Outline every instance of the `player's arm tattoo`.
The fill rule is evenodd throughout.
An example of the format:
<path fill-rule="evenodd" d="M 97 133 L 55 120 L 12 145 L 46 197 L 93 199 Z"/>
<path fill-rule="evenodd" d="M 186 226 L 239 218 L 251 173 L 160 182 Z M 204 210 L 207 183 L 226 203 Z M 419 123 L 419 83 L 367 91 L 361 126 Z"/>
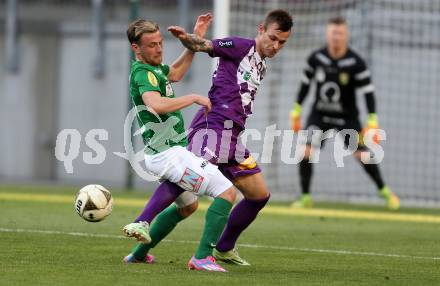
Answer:
<path fill-rule="evenodd" d="M 190 50 L 194 52 L 205 52 L 209 53 L 213 51 L 213 46 L 211 41 L 203 38 L 194 34 L 187 34 L 187 38 L 185 39 L 180 39 L 183 45 Z"/>

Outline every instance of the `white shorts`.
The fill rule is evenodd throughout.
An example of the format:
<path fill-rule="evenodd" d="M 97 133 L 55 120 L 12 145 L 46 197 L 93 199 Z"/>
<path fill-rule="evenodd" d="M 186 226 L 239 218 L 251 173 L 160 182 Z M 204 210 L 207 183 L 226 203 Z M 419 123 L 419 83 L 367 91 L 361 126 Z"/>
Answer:
<path fill-rule="evenodd" d="M 231 182 L 218 170 L 218 167 L 201 158 L 196 156 L 185 148 L 180 146 L 176 146 L 154 155 L 145 155 L 145 159 L 146 169 L 162 180 L 167 180 L 178 185 L 187 191 L 198 196 L 206 195 L 214 198 L 233 186 Z"/>

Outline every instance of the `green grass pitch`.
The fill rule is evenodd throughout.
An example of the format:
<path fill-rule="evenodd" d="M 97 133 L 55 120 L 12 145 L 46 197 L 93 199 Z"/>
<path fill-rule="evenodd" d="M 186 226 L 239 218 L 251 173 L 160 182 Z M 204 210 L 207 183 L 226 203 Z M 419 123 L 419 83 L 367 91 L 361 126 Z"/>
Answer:
<path fill-rule="evenodd" d="M 385 214 L 385 220 L 359 216 L 355 218 L 295 213 L 277 213 L 271 209 L 288 209 L 281 205 L 271 203 L 268 208 L 245 232 L 239 240 L 239 253 L 253 265 L 246 267 L 224 265 L 229 273 L 212 273 L 189 271 L 185 265 L 196 248 L 203 224 L 204 207 L 187 220 L 183 221 L 167 239 L 152 251 L 158 261 L 154 265 L 124 265 L 121 261 L 135 243 L 121 236 L 121 228 L 137 216 L 147 196 L 140 193 L 128 193 L 114 192 L 115 206 L 112 215 L 100 223 L 88 223 L 79 218 L 74 209 L 73 202 L 76 189 L 72 188 L 2 186 L 0 192 L 0 285 L 88 285 L 318 285 L 440 285 L 440 217 L 437 210 L 404 210 L 387 218 L 386 211 L 378 207 L 318 204 L 318 208 L 374 214 Z M 418 221 L 394 220 L 401 215 L 420 217 Z M 430 222 L 423 222 L 424 217 L 434 219 Z"/>

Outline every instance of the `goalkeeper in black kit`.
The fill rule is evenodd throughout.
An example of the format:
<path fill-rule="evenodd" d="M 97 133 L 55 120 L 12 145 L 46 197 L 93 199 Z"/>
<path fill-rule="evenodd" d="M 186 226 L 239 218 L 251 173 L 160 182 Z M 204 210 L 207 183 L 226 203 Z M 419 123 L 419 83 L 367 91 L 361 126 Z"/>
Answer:
<path fill-rule="evenodd" d="M 378 164 L 366 164 L 361 159 L 361 152 L 368 149 L 363 143 L 363 135 L 365 130 L 370 130 L 369 134 L 378 129 L 378 121 L 375 104 L 374 87 L 371 81 L 371 75 L 364 61 L 358 54 L 348 47 L 348 27 L 346 22 L 343 18 L 337 17 L 330 20 L 327 26 L 327 46 L 312 53 L 309 57 L 303 74 L 297 99 L 290 114 L 292 129 L 297 133 L 301 128 L 301 105 L 308 93 L 311 82 L 316 81 L 316 98 L 313 104 L 311 112 L 307 120 L 306 127 L 308 131 L 307 142 L 305 142 L 305 156 L 299 164 L 299 170 L 302 194 L 299 200 L 294 202 L 293 206 L 300 207 L 312 207 L 312 201 L 310 193 L 310 186 L 313 170 L 313 165 L 310 161 L 312 149 L 321 148 L 322 136 L 316 136 L 328 130 L 334 129 L 338 130 L 351 129 L 359 132 L 359 147 L 353 154 L 377 186 L 378 193 L 386 202 L 389 209 L 396 210 L 400 207 L 399 199 L 384 182 Z M 368 115 L 366 127 L 362 130 L 359 118 L 359 113 L 356 103 L 356 94 L 363 94 L 366 100 Z M 349 146 L 349 137 L 345 136 L 344 141 L 345 147 Z"/>

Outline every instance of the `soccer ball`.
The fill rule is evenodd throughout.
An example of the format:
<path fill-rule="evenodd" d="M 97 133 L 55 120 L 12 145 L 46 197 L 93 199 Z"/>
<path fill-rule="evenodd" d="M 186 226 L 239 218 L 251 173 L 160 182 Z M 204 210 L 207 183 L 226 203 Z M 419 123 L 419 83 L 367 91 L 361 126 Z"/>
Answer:
<path fill-rule="evenodd" d="M 102 220 L 109 215 L 112 211 L 113 203 L 113 199 L 111 193 L 107 189 L 100 185 L 88 185 L 79 190 L 76 196 L 75 203 L 75 208 L 77 213 L 85 220 L 91 222 L 97 222 Z"/>

